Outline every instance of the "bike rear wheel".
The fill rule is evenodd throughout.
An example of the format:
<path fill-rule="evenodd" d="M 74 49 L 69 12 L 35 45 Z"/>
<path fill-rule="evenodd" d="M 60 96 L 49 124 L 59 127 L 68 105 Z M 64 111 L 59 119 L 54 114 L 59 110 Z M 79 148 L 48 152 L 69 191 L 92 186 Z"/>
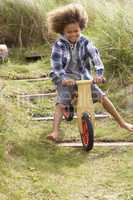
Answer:
<path fill-rule="evenodd" d="M 91 150 L 93 148 L 94 140 L 94 134 L 93 125 L 89 116 L 88 113 L 83 113 L 82 118 L 82 131 L 83 129 L 82 133 L 79 134 L 81 134 L 81 138 L 83 146 L 83 148 L 87 151 Z"/>

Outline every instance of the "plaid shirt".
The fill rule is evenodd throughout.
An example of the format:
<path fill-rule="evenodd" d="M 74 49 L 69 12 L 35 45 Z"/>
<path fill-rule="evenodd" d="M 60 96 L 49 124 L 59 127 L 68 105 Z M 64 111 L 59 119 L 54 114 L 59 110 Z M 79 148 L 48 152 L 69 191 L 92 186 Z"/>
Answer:
<path fill-rule="evenodd" d="M 90 62 L 87 61 L 89 60 L 95 67 L 97 76 L 98 75 L 103 75 L 104 71 L 104 66 L 100 58 L 99 52 L 98 51 L 96 47 L 85 37 L 81 35 L 77 43 L 76 47 L 78 51 L 78 63 L 80 63 L 80 72 L 83 79 L 90 79 Z M 64 41 L 62 35 L 54 44 L 52 49 L 51 60 L 51 65 L 52 69 L 50 73 L 50 76 L 55 84 L 58 84 L 61 80 L 65 80 L 66 78 L 66 73 L 67 67 L 69 64 L 71 58 L 70 55 L 70 45 L 65 39 Z"/>

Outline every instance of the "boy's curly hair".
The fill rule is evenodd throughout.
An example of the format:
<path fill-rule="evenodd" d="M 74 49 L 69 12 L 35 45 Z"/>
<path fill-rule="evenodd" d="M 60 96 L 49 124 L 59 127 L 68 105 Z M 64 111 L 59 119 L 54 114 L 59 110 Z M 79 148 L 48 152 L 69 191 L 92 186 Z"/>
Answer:
<path fill-rule="evenodd" d="M 50 32 L 61 33 L 59 34 L 63 33 L 65 26 L 71 23 L 79 23 L 79 25 L 82 31 L 86 26 L 88 21 L 88 17 L 86 12 L 83 7 L 79 4 L 68 4 L 70 5 L 63 6 L 52 11 L 48 13 L 47 17 L 48 29 Z"/>

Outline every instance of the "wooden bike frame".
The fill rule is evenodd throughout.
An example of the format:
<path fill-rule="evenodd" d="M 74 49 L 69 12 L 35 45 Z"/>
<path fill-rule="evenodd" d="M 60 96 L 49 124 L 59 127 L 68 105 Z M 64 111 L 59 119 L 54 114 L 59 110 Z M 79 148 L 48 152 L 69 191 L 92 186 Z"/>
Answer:
<path fill-rule="evenodd" d="M 77 106 L 77 117 L 79 129 L 81 133 L 83 132 L 82 127 L 82 119 L 83 113 L 88 113 L 88 115 L 93 125 L 94 128 L 94 122 L 95 120 L 94 111 L 92 97 L 91 92 L 91 88 L 92 80 L 79 80 L 81 81 L 76 81 L 76 83 L 78 87 L 78 91 Z"/>

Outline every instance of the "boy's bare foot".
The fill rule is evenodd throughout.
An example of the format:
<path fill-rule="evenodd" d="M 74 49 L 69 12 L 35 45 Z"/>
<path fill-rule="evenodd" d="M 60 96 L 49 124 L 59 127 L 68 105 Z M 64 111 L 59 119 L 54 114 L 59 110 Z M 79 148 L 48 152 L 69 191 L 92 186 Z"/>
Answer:
<path fill-rule="evenodd" d="M 57 134 L 53 132 L 54 133 L 49 134 L 47 137 L 47 139 L 53 141 L 53 142 L 57 142 L 58 140 L 58 135 Z"/>
<path fill-rule="evenodd" d="M 133 124 L 127 123 L 126 122 L 122 124 L 121 127 L 124 128 L 129 131 L 133 131 Z"/>

